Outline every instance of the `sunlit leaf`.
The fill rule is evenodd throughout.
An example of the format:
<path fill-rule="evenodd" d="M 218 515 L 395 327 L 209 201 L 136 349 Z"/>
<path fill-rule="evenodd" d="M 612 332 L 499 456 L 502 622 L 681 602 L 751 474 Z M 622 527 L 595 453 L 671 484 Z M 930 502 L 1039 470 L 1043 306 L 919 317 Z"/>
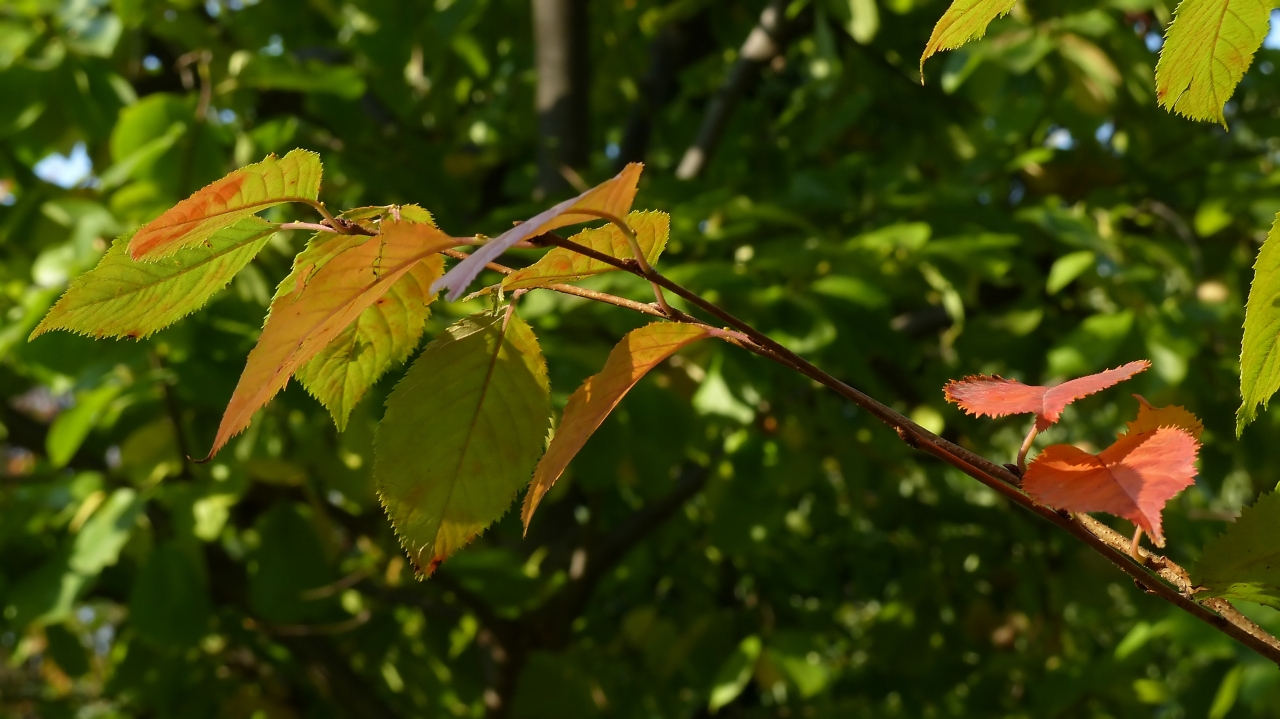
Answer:
<path fill-rule="evenodd" d="M 1241 434 L 1246 426 L 1255 419 L 1258 405 L 1265 409 L 1271 397 L 1280 387 L 1280 215 L 1278 215 L 1254 263 L 1254 276 L 1246 306 L 1240 365 L 1242 402 L 1237 412 L 1237 435 Z"/>
<path fill-rule="evenodd" d="M 1127 424 L 1126 433 L 1130 435 L 1134 435 L 1164 427 L 1172 427 L 1183 429 L 1195 439 L 1199 440 L 1203 432 L 1203 423 L 1198 417 L 1181 406 L 1173 405 L 1162 407 L 1154 407 L 1146 399 L 1139 395 L 1134 395 L 1139 402 L 1139 409 L 1137 418 Z"/>
<path fill-rule="evenodd" d="M 1027 468 L 1022 487 L 1040 504 L 1057 509 L 1079 512 L 1106 512 L 1132 521 L 1148 533 L 1159 547 L 1164 545 L 1161 523 L 1161 511 L 1169 499 L 1194 482 L 1199 444 L 1189 433 L 1179 428 L 1166 427 L 1146 432 L 1123 435 L 1110 447 L 1096 455 L 1065 444 L 1050 445 Z"/>
<path fill-rule="evenodd" d="M 758 636 L 752 635 L 742 640 L 734 652 L 718 671 L 712 687 L 708 704 L 708 711 L 713 714 L 736 699 L 746 687 L 750 681 L 761 653 L 762 643 Z"/>
<path fill-rule="evenodd" d="M 209 298 L 224 287 L 267 243 L 277 226 L 255 217 L 246 217 L 211 234 L 201 246 L 180 250 L 155 262 L 138 262 L 130 258 L 127 249 L 129 235 L 118 238 L 96 267 L 72 280 L 66 292 L 31 334 L 31 339 L 51 330 L 61 329 L 99 337 L 146 337 L 202 307 Z"/>
<path fill-rule="evenodd" d="M 955 49 L 974 39 L 981 38 L 990 22 L 1009 12 L 1015 4 L 1017 0 L 955 0 L 936 24 L 927 43 L 920 60 L 921 79 L 923 80 L 923 67 L 928 58 L 940 51 Z"/>
<path fill-rule="evenodd" d="M 542 499 L 589 438 L 627 393 L 648 371 L 683 347 L 710 335 L 705 328 L 683 323 L 656 322 L 628 333 L 613 349 L 600 372 L 587 379 L 569 398 L 562 419 L 545 454 L 538 464 L 522 509 L 522 519 L 527 530 L 532 517 Z"/>
<path fill-rule="evenodd" d="M 300 149 L 291 151 L 282 158 L 270 156 L 261 162 L 243 167 L 205 187 L 139 229 L 129 242 L 129 253 L 132 259 L 152 261 L 166 256 L 182 248 L 207 242 L 213 233 L 271 206 L 294 201 L 314 201 L 318 195 L 321 177 L 321 166 L 318 154 Z"/>
<path fill-rule="evenodd" d="M 1037 417 L 1037 425 L 1043 429 L 1056 422 L 1067 404 L 1117 384 L 1148 368 L 1151 364 L 1146 360 L 1138 360 L 1119 367 L 1049 387 L 1026 385 L 1016 380 L 1005 379 L 998 376 L 978 375 L 948 382 L 944 389 L 945 398 L 971 415 L 997 417 L 1015 414 L 1034 413 Z"/>
<path fill-rule="evenodd" d="M 1216 121 L 1225 124 L 1223 109 L 1268 33 L 1270 12 L 1274 4 L 1260 0 L 1182 0 L 1177 7 L 1172 24 L 1168 28 L 1156 70 L 1156 88 L 1159 105 L 1171 111 L 1198 120 Z"/>
<path fill-rule="evenodd" d="M 295 259 L 294 270 L 280 285 L 261 336 L 249 358 L 219 427 L 210 456 L 216 453 L 230 438 L 248 426 L 254 413 L 282 389 L 292 374 L 327 347 L 370 306 L 383 297 L 405 274 L 455 241 L 431 225 L 395 220 L 383 222 L 381 233 L 373 237 L 336 236 L 311 245 Z"/>
<path fill-rule="evenodd" d="M 80 448 L 107 405 L 119 395 L 122 388 L 118 383 L 110 381 L 94 389 L 77 393 L 75 405 L 59 414 L 52 425 L 46 438 L 46 448 L 51 466 L 64 467 Z"/>
<path fill-rule="evenodd" d="M 543 356 L 531 328 L 517 317 L 498 310 L 459 321 L 427 346 L 391 394 L 376 439 L 374 474 L 379 495 L 401 542 L 420 576 L 430 576 L 441 562 L 469 542 L 506 511 L 518 491 L 525 486 L 544 445 L 549 419 L 549 385 Z"/>
<path fill-rule="evenodd" d="M 297 372 L 298 381 L 329 410 L 340 432 L 344 430 L 350 413 L 366 392 L 391 366 L 404 360 L 418 346 L 434 295 L 427 294 L 431 283 L 443 273 L 443 256 L 435 255 L 414 265 L 384 295 L 369 306 L 331 342 Z"/>
<path fill-rule="evenodd" d="M 630 163 L 617 176 L 575 197 L 564 201 L 492 239 L 454 267 L 432 286 L 431 292 L 449 289 L 447 300 L 456 301 L 485 266 L 497 258 L 514 244 L 566 226 L 600 219 L 600 212 L 619 218 L 626 217 L 637 192 L 637 185 L 643 166 L 638 163 Z"/>
<path fill-rule="evenodd" d="M 1206 545 L 1192 575 L 1194 583 L 1203 589 L 1203 596 L 1245 600 L 1269 605 L 1280 610 L 1280 492 L 1271 492 L 1260 497 L 1252 506 L 1244 508 L 1241 516 L 1220 535 Z"/>
<path fill-rule="evenodd" d="M 532 265 L 507 276 L 502 283 L 505 290 L 540 287 L 550 284 L 574 281 L 592 275 L 615 270 L 612 266 L 567 249 L 554 247 Z M 655 264 L 666 245 L 669 233 L 670 216 L 665 213 L 653 211 L 632 211 L 625 219 L 628 225 L 635 231 L 638 242 L 650 264 Z M 618 259 L 630 259 L 632 255 L 627 239 L 616 225 L 610 224 L 603 227 L 585 230 L 570 238 L 574 242 Z"/>

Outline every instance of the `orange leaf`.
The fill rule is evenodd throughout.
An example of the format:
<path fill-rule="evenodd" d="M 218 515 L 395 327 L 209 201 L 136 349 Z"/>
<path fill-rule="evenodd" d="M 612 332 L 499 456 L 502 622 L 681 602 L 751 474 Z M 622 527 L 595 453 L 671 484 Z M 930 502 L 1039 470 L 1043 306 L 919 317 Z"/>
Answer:
<path fill-rule="evenodd" d="M 945 399 L 956 404 L 970 415 L 998 417 L 1015 414 L 1032 413 L 1037 414 L 1037 427 L 1042 430 L 1058 420 L 1064 408 L 1072 402 L 1117 384 L 1148 368 L 1151 364 L 1146 360 L 1138 360 L 1119 367 L 1049 387 L 1026 385 L 1016 380 L 1005 379 L 998 376 L 978 375 L 948 382 L 944 389 Z"/>
<path fill-rule="evenodd" d="M 295 259 L 294 272 L 280 284 L 260 339 L 250 355 L 220 425 L 210 456 L 216 453 L 227 441 L 250 424 L 253 414 L 283 388 L 291 375 L 328 345 L 367 308 L 382 298 L 402 276 L 455 241 L 431 225 L 403 221 L 383 220 L 381 233 L 355 245 L 354 236 L 331 236 L 329 241 L 312 245 Z"/>
<path fill-rule="evenodd" d="M 637 192 L 637 184 L 643 165 L 638 163 L 630 163 L 617 176 L 573 198 L 564 201 L 490 240 L 434 283 L 430 291 L 434 293 L 443 289 L 449 289 L 447 300 L 456 301 L 485 266 L 515 244 L 565 226 L 599 219 L 602 213 L 618 218 L 626 217 Z"/>
<path fill-rule="evenodd" d="M 570 397 L 564 411 L 562 420 L 547 450 L 537 466 L 523 505 L 522 516 L 526 531 L 536 508 L 573 458 L 613 409 L 639 380 L 655 366 L 683 347 L 712 334 L 706 328 L 681 323 L 655 322 L 627 334 L 611 352 L 602 370 L 585 381 Z"/>
<path fill-rule="evenodd" d="M 1199 440 L 1203 431 L 1203 423 L 1192 413 L 1181 406 L 1173 405 L 1158 408 L 1154 407 L 1142 396 L 1135 393 L 1134 397 L 1139 401 L 1139 410 L 1137 418 L 1127 424 L 1127 434 L 1132 435 L 1157 429 L 1163 427 L 1173 427 L 1182 429 L 1191 434 L 1193 438 Z"/>
<path fill-rule="evenodd" d="M 1158 546 L 1164 546 L 1161 524 L 1161 511 L 1170 498 L 1194 482 L 1196 471 L 1195 465 L 1199 444 L 1186 430 L 1172 427 L 1164 427 L 1154 430 L 1121 436 L 1113 445 L 1096 456 L 1069 445 L 1053 445 L 1046 448 L 1028 467 L 1022 487 L 1037 503 L 1057 509 L 1079 512 L 1106 512 L 1132 521 L 1150 535 Z"/>
<path fill-rule="evenodd" d="M 154 260 L 167 256 L 179 249 L 201 243 L 218 230 L 273 205 L 297 201 L 312 202 L 317 198 L 321 179 L 321 165 L 317 154 L 303 150 L 293 150 L 280 159 L 272 155 L 260 162 L 243 167 L 212 183 L 176 205 L 138 230 L 129 243 L 129 253 L 133 260 Z"/>
<path fill-rule="evenodd" d="M 502 283 L 503 290 L 543 287 L 555 283 L 576 281 L 592 275 L 615 270 L 613 266 L 562 247 L 553 247 L 534 264 L 508 275 Z M 670 217 L 666 213 L 653 211 L 633 211 L 625 218 L 628 225 L 635 232 L 637 241 L 651 265 L 656 263 L 668 240 Z M 603 227 L 584 230 L 569 239 L 575 242 L 617 259 L 630 259 L 632 255 L 627 239 L 616 225 L 610 224 Z"/>

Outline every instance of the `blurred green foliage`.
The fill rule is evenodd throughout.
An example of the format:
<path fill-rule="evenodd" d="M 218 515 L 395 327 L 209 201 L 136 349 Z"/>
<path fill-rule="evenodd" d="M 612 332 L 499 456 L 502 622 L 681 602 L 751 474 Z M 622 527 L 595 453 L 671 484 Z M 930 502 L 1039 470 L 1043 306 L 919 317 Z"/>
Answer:
<path fill-rule="evenodd" d="M 233 168 L 299 146 L 322 153 L 329 207 L 419 202 L 452 234 L 496 233 L 555 198 L 536 198 L 533 38 L 528 3 L 503 0 L 260 1 L 15 0 L 0 6 L 0 381 L 4 476 L 0 484 L 0 703 L 12 717 L 661 716 L 778 716 L 1263 717 L 1280 715 L 1280 672 L 1255 655 L 1140 591 L 1097 556 L 960 474 L 911 451 L 865 413 L 775 366 L 711 342 L 658 369 L 631 393 L 548 496 L 525 539 L 514 511 L 425 583 L 415 583 L 370 485 L 373 427 L 401 369 L 377 384 L 339 434 L 322 407 L 293 385 L 210 465 L 184 462 L 204 452 L 301 235 L 277 238 L 206 310 L 143 342 L 97 341 L 64 333 L 24 339 L 73 276 L 93 266 L 114 238 Z M 673 231 L 661 268 L 850 382 L 951 438 L 1001 462 L 1014 456 L 1026 423 L 972 421 L 942 401 L 944 380 L 981 371 L 1042 383 L 1148 356 L 1155 366 L 1125 387 L 1073 404 L 1045 440 L 1103 447 L 1137 407 L 1126 391 L 1193 409 L 1206 422 L 1200 479 L 1165 511 L 1171 556 L 1186 564 L 1252 498 L 1275 485 L 1280 414 L 1271 412 L 1233 440 L 1242 308 L 1257 248 L 1280 203 L 1278 53 L 1264 48 L 1225 112 L 1231 132 L 1174 118 L 1156 107 L 1151 73 L 1170 6 L 1164 0 L 1044 1 L 994 23 L 988 37 L 932 61 L 922 89 L 914 63 L 945 2 L 798 0 L 787 9 L 798 29 L 737 108 L 703 178 L 680 182 L 673 171 L 764 3 L 631 0 L 591 5 L 591 164 L 578 170 L 589 183 L 613 175 L 629 118 L 638 111 L 653 38 L 677 23 L 695 34 L 697 47 L 653 117 L 638 207 L 670 211 Z M 548 359 L 557 407 L 641 317 L 542 291 L 520 300 Z M 644 283 L 612 273 L 587 283 L 644 300 Z M 481 304 L 438 305 L 428 336 Z M 1242 605 L 1263 624 L 1280 627 L 1274 609 Z M 301 208 L 272 208 L 271 219 L 314 219 Z"/>

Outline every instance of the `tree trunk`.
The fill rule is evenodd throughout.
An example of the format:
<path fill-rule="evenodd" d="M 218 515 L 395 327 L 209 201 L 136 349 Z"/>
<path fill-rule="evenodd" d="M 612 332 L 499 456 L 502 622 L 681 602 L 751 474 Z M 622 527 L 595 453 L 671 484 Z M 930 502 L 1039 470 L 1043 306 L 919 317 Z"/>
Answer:
<path fill-rule="evenodd" d="M 542 195 L 560 192 L 570 186 L 563 168 L 582 168 L 587 162 L 589 151 L 589 41 L 586 0 L 532 0 L 536 54 L 539 169 L 538 190 Z"/>

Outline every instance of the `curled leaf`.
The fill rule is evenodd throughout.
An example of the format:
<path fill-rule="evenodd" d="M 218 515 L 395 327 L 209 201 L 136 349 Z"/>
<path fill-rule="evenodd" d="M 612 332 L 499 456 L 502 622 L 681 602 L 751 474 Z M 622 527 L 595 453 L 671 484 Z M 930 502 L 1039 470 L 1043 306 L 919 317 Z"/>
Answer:
<path fill-rule="evenodd" d="M 457 301 L 486 264 L 494 260 L 515 244 L 565 226 L 600 219 L 599 212 L 623 219 L 628 213 L 636 193 L 638 180 L 643 166 L 638 163 L 630 163 L 617 176 L 573 198 L 564 201 L 490 240 L 434 283 L 431 289 L 432 293 L 445 289 L 449 290 L 448 301 Z"/>
<path fill-rule="evenodd" d="M 1201 420 L 1182 406 L 1172 405 L 1158 408 L 1153 406 L 1143 397 L 1135 394 L 1134 396 L 1139 402 L 1139 411 L 1136 419 L 1128 423 L 1126 433 L 1130 435 L 1134 435 L 1164 427 L 1173 427 L 1182 429 L 1191 435 L 1194 439 L 1199 440 L 1203 432 L 1203 424 Z"/>
<path fill-rule="evenodd" d="M 503 289 L 507 291 L 524 288 L 543 287 L 550 284 L 580 280 L 587 276 L 615 270 L 613 266 L 564 248 L 554 247 L 535 263 L 504 278 Z M 666 213 L 654 211 L 636 211 L 626 217 L 627 224 L 635 231 L 638 243 L 651 265 L 656 263 L 668 240 L 670 219 Z M 632 255 L 627 240 L 619 228 L 611 223 L 605 226 L 585 230 L 570 238 L 574 242 L 619 259 L 630 259 Z"/>
<path fill-rule="evenodd" d="M 1043 430 L 1058 420 L 1064 408 L 1072 402 L 1117 384 L 1148 368 L 1151 364 L 1146 360 L 1138 360 L 1116 368 L 1048 387 L 1026 385 L 1016 380 L 1005 379 L 998 376 L 978 375 L 948 382 L 944 389 L 945 398 L 971 415 L 997 417 L 1015 414 L 1034 413 L 1037 417 L 1037 427 Z"/>
<path fill-rule="evenodd" d="M 1123 435 L 1111 446 L 1097 455 L 1063 444 L 1048 446 L 1028 467 L 1021 487 L 1039 503 L 1056 509 L 1080 512 L 1106 512 L 1132 521 L 1150 535 L 1158 546 L 1164 546 L 1160 515 L 1165 504 L 1180 491 L 1194 482 L 1199 444 L 1186 430 L 1172 427 L 1163 427 L 1152 431 Z"/>
<path fill-rule="evenodd" d="M 635 384 L 655 366 L 686 345 L 711 335 L 706 328 L 682 323 L 656 322 L 630 332 L 614 347 L 601 371 L 586 380 L 569 398 L 561 422 L 545 454 L 539 462 L 523 506 L 522 517 L 526 530 L 540 502 L 593 433 Z"/>
<path fill-rule="evenodd" d="M 296 149 L 281 158 L 270 156 L 261 162 L 246 166 L 203 188 L 139 229 L 128 243 L 131 259 L 153 261 L 183 248 L 206 242 L 212 234 L 268 207 L 292 201 L 314 201 L 318 196 L 321 177 L 321 164 L 317 153 Z"/>

